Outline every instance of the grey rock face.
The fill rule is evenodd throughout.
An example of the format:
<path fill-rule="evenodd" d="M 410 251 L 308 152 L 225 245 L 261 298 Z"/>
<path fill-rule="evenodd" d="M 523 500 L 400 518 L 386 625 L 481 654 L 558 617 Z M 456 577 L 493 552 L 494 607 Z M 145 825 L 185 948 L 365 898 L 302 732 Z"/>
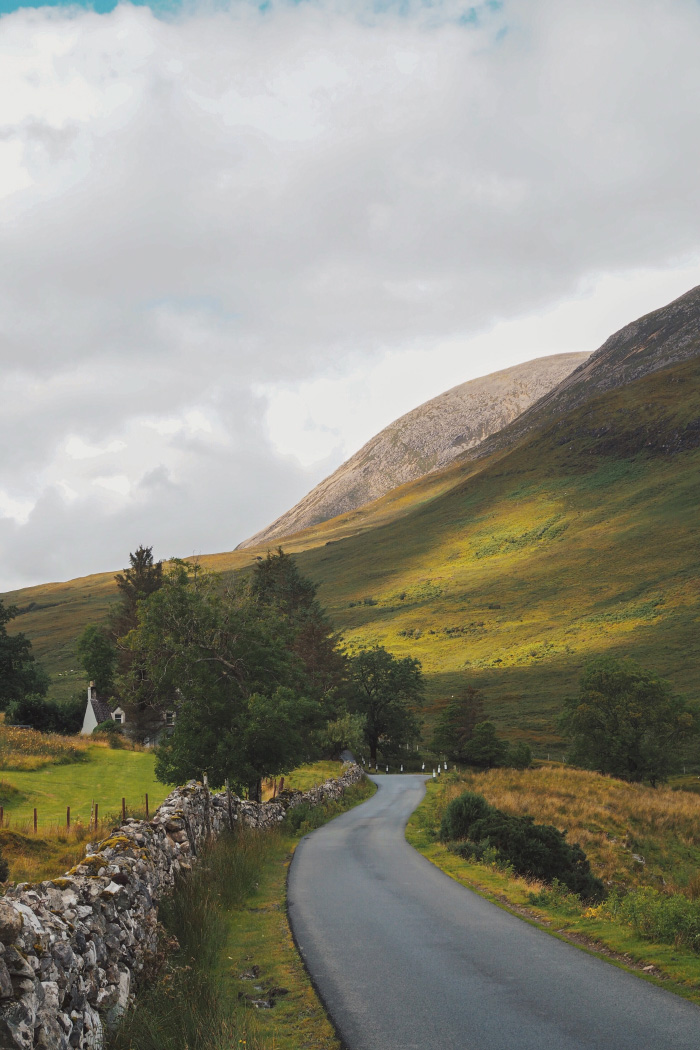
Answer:
<path fill-rule="evenodd" d="M 63 877 L 34 885 L 26 883 L 11 887 L 0 904 L 0 1044 L 1 1050 L 102 1050 L 105 1028 L 115 1024 L 129 1003 L 145 963 L 157 948 L 157 901 L 172 888 L 178 873 L 190 870 L 207 840 L 237 822 L 250 827 L 272 828 L 282 820 L 287 809 L 305 802 L 315 805 L 340 797 L 347 786 L 360 780 L 363 772 L 355 765 L 346 766 L 341 776 L 305 793 L 291 792 L 274 801 L 261 804 L 213 793 L 193 781 L 171 793 L 149 822 L 130 820 L 88 850 L 82 862 Z"/>
<path fill-rule="evenodd" d="M 238 545 L 244 548 L 285 536 L 359 507 L 382 496 L 394 488 L 446 466 L 464 452 L 476 446 L 519 416 L 531 405 L 557 385 L 588 358 L 588 353 L 568 353 L 537 359 L 457 386 L 399 418 L 378 434 L 291 509 L 265 529 Z"/>
<path fill-rule="evenodd" d="M 469 454 L 468 458 L 480 457 L 510 446 L 532 431 L 554 420 L 599 394 L 623 386 L 669 365 L 682 362 L 700 354 L 700 285 L 671 303 L 640 318 L 615 333 L 595 352 L 512 423 L 486 439 Z"/>

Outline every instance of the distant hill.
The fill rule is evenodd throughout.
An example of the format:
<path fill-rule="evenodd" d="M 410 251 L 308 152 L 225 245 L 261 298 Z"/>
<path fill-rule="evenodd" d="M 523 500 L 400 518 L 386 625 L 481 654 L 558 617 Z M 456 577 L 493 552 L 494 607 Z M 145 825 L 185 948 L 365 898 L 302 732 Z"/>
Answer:
<path fill-rule="evenodd" d="M 239 544 L 239 550 L 289 535 L 367 504 L 395 488 L 448 465 L 461 453 L 474 447 L 518 417 L 587 360 L 589 353 L 567 353 L 536 359 L 459 385 L 428 401 L 393 422 L 373 438 L 292 508 L 263 530 Z"/>

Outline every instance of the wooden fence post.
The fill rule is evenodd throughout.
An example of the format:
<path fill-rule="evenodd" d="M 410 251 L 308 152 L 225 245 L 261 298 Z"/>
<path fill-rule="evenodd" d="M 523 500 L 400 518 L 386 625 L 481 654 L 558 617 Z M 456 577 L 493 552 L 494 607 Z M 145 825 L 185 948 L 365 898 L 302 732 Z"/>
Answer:
<path fill-rule="evenodd" d="M 0 805 L 0 827 L 4 827 L 4 807 Z"/>
<path fill-rule="evenodd" d="M 66 815 L 66 826 L 68 831 L 70 830 L 71 818 L 70 810 L 70 806 L 67 806 Z"/>
<path fill-rule="evenodd" d="M 37 831 L 38 824 L 37 813 L 37 808 L 34 808 L 33 813 L 33 824 L 34 832 L 36 835 Z"/>
<path fill-rule="evenodd" d="M 125 823 L 126 819 L 126 812 L 125 797 L 122 797 L 121 803 L 122 813 L 122 823 Z"/>
<path fill-rule="evenodd" d="M 149 802 L 148 793 L 146 793 L 145 796 L 145 807 L 146 819 L 150 818 L 149 817 Z"/>
<path fill-rule="evenodd" d="M 94 807 L 94 825 L 95 831 L 97 831 L 98 825 L 98 804 L 99 803 L 95 802 Z"/>

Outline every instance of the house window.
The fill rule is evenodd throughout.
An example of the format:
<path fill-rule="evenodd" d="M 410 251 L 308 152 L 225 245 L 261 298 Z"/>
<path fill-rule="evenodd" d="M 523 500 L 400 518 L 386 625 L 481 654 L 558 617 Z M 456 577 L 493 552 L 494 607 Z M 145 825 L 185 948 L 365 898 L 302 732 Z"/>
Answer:
<path fill-rule="evenodd" d="M 173 711 L 166 711 L 165 718 L 166 726 L 170 727 L 174 726 L 175 716 Z"/>
<path fill-rule="evenodd" d="M 122 714 L 120 713 L 116 713 L 112 716 L 116 724 L 121 724 L 122 722 Z"/>

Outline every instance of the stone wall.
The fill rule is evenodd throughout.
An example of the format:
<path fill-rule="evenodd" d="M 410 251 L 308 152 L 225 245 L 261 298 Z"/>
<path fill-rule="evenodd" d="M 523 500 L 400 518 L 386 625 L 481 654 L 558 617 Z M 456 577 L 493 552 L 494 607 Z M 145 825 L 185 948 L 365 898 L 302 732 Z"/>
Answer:
<path fill-rule="evenodd" d="M 346 787 L 362 779 L 360 767 L 347 764 L 339 777 L 305 793 L 287 792 L 278 800 L 257 804 L 223 793 L 215 794 L 193 781 L 171 793 L 150 821 L 129 820 L 103 841 L 88 845 L 83 861 L 61 878 L 34 884 L 25 883 L 10 887 L 0 902 L 0 1047 L 9 1050 L 68 1050 L 74 1048 L 97 1050 L 103 1046 L 103 1029 L 116 1021 L 132 997 L 138 976 L 157 947 L 157 901 L 171 889 L 177 874 L 190 869 L 208 838 L 231 826 L 272 827 L 281 822 L 287 809 L 305 802 L 315 805 L 341 796 Z"/>

